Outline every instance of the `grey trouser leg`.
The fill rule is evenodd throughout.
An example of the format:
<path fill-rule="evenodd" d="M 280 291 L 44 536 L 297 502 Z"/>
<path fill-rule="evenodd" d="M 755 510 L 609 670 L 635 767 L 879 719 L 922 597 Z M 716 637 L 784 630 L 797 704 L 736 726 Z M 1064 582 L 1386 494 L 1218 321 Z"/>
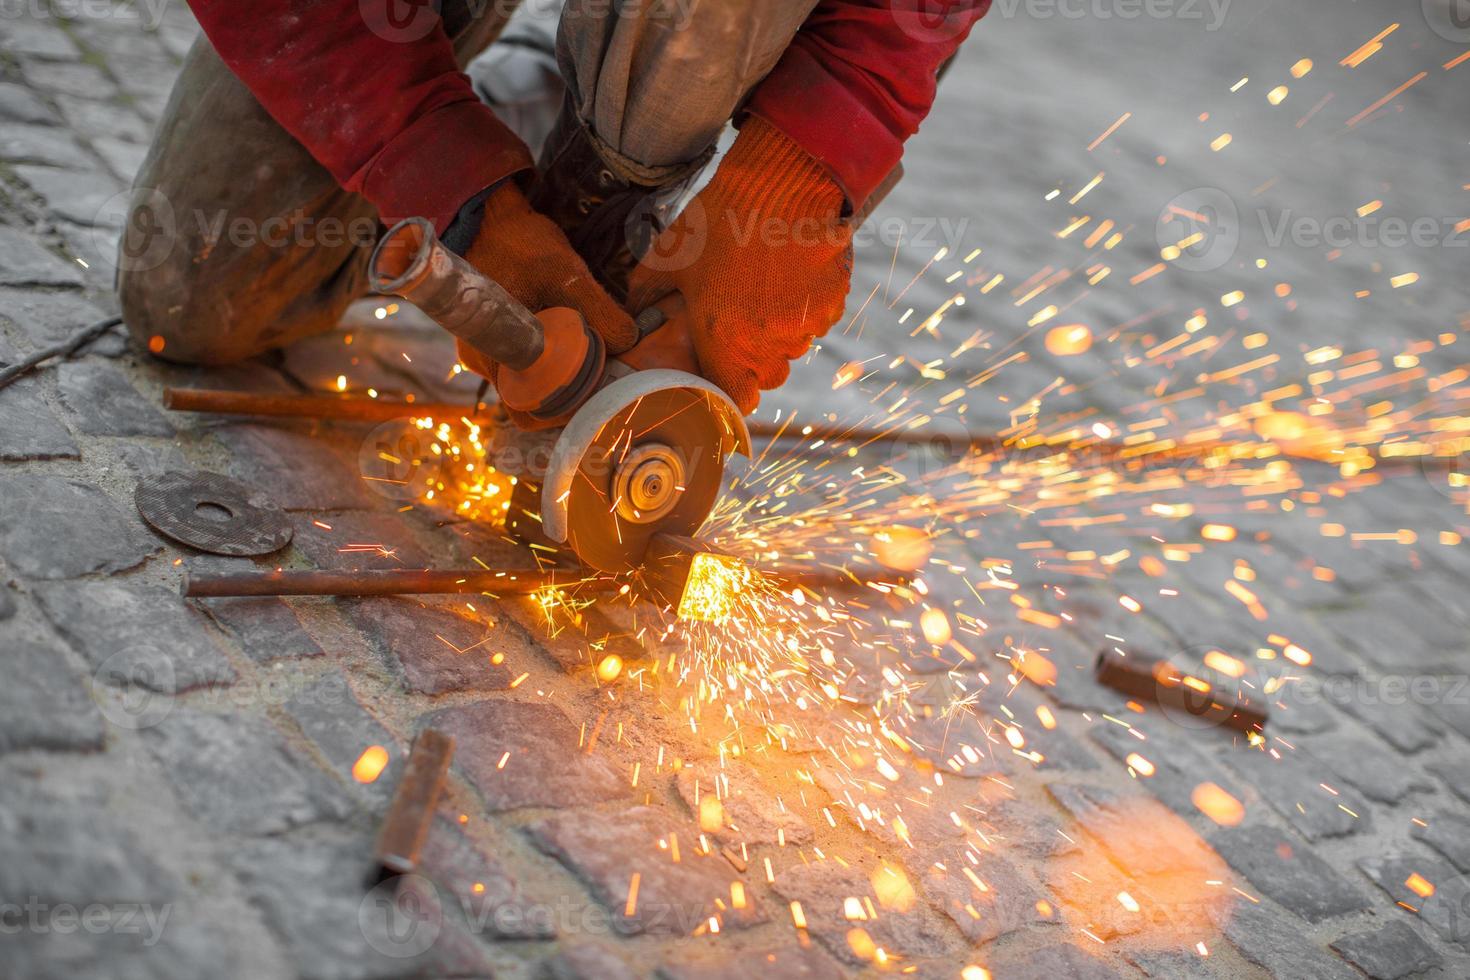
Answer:
<path fill-rule="evenodd" d="M 567 0 L 558 35 L 558 58 L 571 102 L 584 126 L 592 132 L 599 153 L 622 180 L 659 187 L 678 179 L 703 162 L 722 130 L 756 84 L 769 73 L 817 2 L 813 0 L 638 0 L 626 3 L 616 17 L 603 16 L 608 0 Z"/>
<path fill-rule="evenodd" d="M 362 197 L 342 190 L 328 172 L 262 108 L 245 86 L 225 67 L 205 36 L 192 47 L 135 182 L 132 203 L 119 250 L 117 286 L 124 319 L 137 341 L 167 359 L 191 363 L 226 364 L 334 327 L 348 305 L 366 292 L 366 263 L 378 233 L 377 211 Z M 499 34 L 514 5 L 476 0 L 445 0 L 444 17 L 462 66 Z"/>

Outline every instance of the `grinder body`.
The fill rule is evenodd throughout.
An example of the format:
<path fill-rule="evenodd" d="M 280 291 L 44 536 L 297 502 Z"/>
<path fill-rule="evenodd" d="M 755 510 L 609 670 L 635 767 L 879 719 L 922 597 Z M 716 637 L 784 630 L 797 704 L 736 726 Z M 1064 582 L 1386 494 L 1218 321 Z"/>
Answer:
<path fill-rule="evenodd" d="M 531 313 L 495 282 L 440 243 L 427 219 L 409 218 L 388 229 L 370 260 L 370 284 L 376 292 L 404 297 L 454 335 L 498 364 L 496 386 L 504 405 L 544 425 L 562 425 L 541 483 L 540 515 L 543 534 L 552 541 L 567 544 L 582 562 L 604 571 L 621 572 L 638 569 L 655 534 L 692 535 L 709 515 L 723 481 L 724 462 L 733 453 L 750 454 L 749 434 L 737 408 L 722 391 L 699 376 L 689 335 L 674 325 L 683 300 L 675 293 L 637 317 L 641 341 L 619 359 L 608 359 L 603 342 L 578 311 L 561 307 Z"/>

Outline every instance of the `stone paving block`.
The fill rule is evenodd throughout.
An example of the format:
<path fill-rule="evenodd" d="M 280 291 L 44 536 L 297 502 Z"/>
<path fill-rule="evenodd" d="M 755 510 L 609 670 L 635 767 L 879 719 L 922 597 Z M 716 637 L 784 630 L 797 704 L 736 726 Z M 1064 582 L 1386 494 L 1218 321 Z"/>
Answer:
<path fill-rule="evenodd" d="M 1292 841 L 1274 827 L 1258 824 L 1224 829 L 1211 835 L 1210 842 L 1233 869 L 1242 875 L 1259 891 L 1287 909 L 1312 922 L 1368 908 L 1365 896 L 1307 846 Z"/>
<path fill-rule="evenodd" d="M 37 193 L 45 199 L 51 212 L 67 220 L 84 225 L 112 223 L 122 220 L 123 210 L 115 207 L 104 210 L 102 206 L 123 189 L 119 181 L 98 171 L 75 171 L 51 167 L 22 165 L 15 167 L 16 173 Z"/>
<path fill-rule="evenodd" d="M 74 42 L 54 22 L 48 23 L 20 19 L 13 14 L 8 14 L 0 34 L 6 52 L 50 58 L 72 60 L 79 58 L 81 53 Z"/>
<path fill-rule="evenodd" d="M 140 168 L 147 152 L 147 147 L 141 144 L 107 137 L 99 137 L 91 141 L 93 147 L 109 168 L 118 178 L 130 183 Z"/>
<path fill-rule="evenodd" d="M 676 789 L 694 817 L 699 818 L 701 802 L 710 795 L 719 800 L 723 829 L 711 833 L 723 843 L 738 845 L 744 843 L 749 845 L 770 844 L 802 845 L 812 841 L 812 831 L 806 821 L 763 787 L 754 773 L 742 767 L 719 768 L 685 766 L 675 777 Z"/>
<path fill-rule="evenodd" d="M 16 229 L 0 226 L 0 285 L 18 286 L 25 285 L 80 285 L 83 280 L 81 270 L 77 265 L 54 254 L 35 241 L 32 237 Z"/>
<path fill-rule="evenodd" d="M 352 809 L 343 791 L 312 763 L 291 752 L 280 732 L 263 718 L 234 714 L 212 714 L 176 707 L 167 717 L 144 731 L 160 766 L 187 810 L 212 831 L 223 831 L 255 836 L 274 834 L 303 824 L 344 818 Z"/>
<path fill-rule="evenodd" d="M 954 953 L 958 945 L 952 935 L 952 926 L 921 901 L 903 901 L 891 907 L 883 905 L 866 871 L 829 860 L 791 866 L 777 874 L 773 888 L 787 902 L 799 902 L 810 933 L 835 957 L 849 966 L 862 967 L 867 961 L 849 941 L 849 932 L 857 927 L 865 931 L 875 945 L 910 962 Z M 857 900 L 868 919 L 853 921 L 846 916 L 847 899 Z"/>
<path fill-rule="evenodd" d="M 1128 874 L 1146 884 L 1153 880 L 1163 883 L 1186 879 L 1192 882 L 1226 877 L 1227 873 L 1223 862 L 1190 826 L 1151 797 L 1124 794 L 1099 786 L 1053 784 L 1047 787 L 1050 795 L 1086 832 L 1101 843 L 1116 864 Z"/>
<path fill-rule="evenodd" d="M 23 64 L 23 71 L 26 81 L 40 91 L 59 92 L 106 101 L 116 97 L 117 91 L 115 84 L 95 65 L 79 61 L 54 62 L 28 59 Z"/>
<path fill-rule="evenodd" d="M 121 571 L 137 566 L 158 549 L 134 516 L 126 513 L 103 491 L 82 481 L 25 473 L 0 475 L 0 551 L 13 569 L 26 578 L 48 580 L 72 578 L 92 573 Z"/>
<path fill-rule="evenodd" d="M 1470 817 L 1465 814 L 1448 810 L 1443 810 L 1425 819 L 1426 827 L 1415 824 L 1411 827 L 1411 835 L 1425 842 L 1445 857 L 1461 872 L 1470 874 Z"/>
<path fill-rule="evenodd" d="M 1260 796 L 1283 816 L 1310 841 L 1361 833 L 1371 828 L 1371 809 L 1352 789 L 1334 785 L 1335 795 L 1322 788 L 1321 783 L 1332 785 L 1332 775 L 1325 765 L 1302 752 L 1291 751 L 1283 746 L 1278 748 L 1279 758 L 1264 751 L 1240 748 L 1227 753 L 1226 759 L 1231 767 L 1255 787 Z"/>
<path fill-rule="evenodd" d="M 7 621 L 15 615 L 17 608 L 14 588 L 0 584 L 0 622 Z"/>
<path fill-rule="evenodd" d="M 0 801 L 0 892 L 9 900 L 30 895 L 46 903 L 131 902 L 166 903 L 179 897 L 182 884 L 147 851 L 130 828 L 118 820 L 103 806 L 78 806 L 75 801 L 48 798 L 33 787 L 13 783 Z"/>
<path fill-rule="evenodd" d="M 1470 951 L 1470 875 L 1459 874 L 1447 863 L 1437 857 L 1404 850 L 1393 850 L 1360 858 L 1357 863 L 1359 868 L 1395 902 L 1417 910 L 1420 918 L 1446 941 L 1457 943 Z M 1425 883 L 1432 887 L 1432 894 L 1425 895 Z"/>
<path fill-rule="evenodd" d="M 231 862 L 251 902 L 261 910 L 268 925 L 283 939 L 288 959 L 298 975 L 319 980 L 400 980 L 405 977 L 489 977 L 493 973 L 482 949 L 446 915 L 446 903 L 422 876 L 410 876 L 403 881 L 408 890 L 396 906 L 390 886 L 369 887 L 373 873 L 371 839 L 323 842 L 280 839 L 254 841 L 230 855 Z"/>
<path fill-rule="evenodd" d="M 1154 775 L 1136 780 L 1139 784 L 1175 812 L 1184 816 L 1192 816 L 1198 812 L 1192 798 L 1195 788 L 1206 782 L 1212 782 L 1238 798 L 1242 795 L 1233 777 L 1211 757 L 1207 756 L 1196 747 L 1205 738 L 1211 738 L 1215 734 L 1212 730 L 1198 733 L 1176 731 L 1166 723 L 1156 721 L 1147 727 L 1146 739 L 1138 739 L 1127 729 L 1109 722 L 1100 722 L 1090 727 L 1089 736 L 1121 763 L 1135 752 L 1154 766 Z"/>
<path fill-rule="evenodd" d="M 373 502 L 365 489 L 354 464 L 326 444 L 306 433 L 262 424 L 230 424 L 213 429 L 213 434 L 235 455 L 228 469 L 235 478 L 267 495 L 284 509 L 321 511 L 367 507 Z"/>
<path fill-rule="evenodd" d="M 455 766 L 477 789 L 492 813 L 529 806 L 563 807 L 597 803 L 627 795 L 631 785 L 600 754 L 588 754 L 584 745 L 591 733 L 585 733 L 556 705 L 546 702 L 485 700 L 432 713 L 422 720 L 422 727 L 435 727 L 456 738 Z"/>
<path fill-rule="evenodd" d="M 1426 769 L 1440 780 L 1455 794 L 1470 803 L 1470 778 L 1467 774 L 1463 763 L 1455 763 L 1440 763 L 1427 765 Z"/>
<path fill-rule="evenodd" d="M 513 677 L 507 664 L 492 661 L 498 653 L 515 663 L 524 663 L 529 655 L 524 639 L 513 624 L 492 628 L 474 621 L 469 613 L 457 609 L 465 600 L 448 597 L 400 598 L 385 597 L 343 601 L 343 614 L 359 629 L 368 643 L 390 662 L 398 662 L 405 686 L 413 692 L 434 695 L 463 690 L 486 691 L 507 689 Z"/>
<path fill-rule="evenodd" d="M 432 826 L 419 861 L 419 872 L 432 880 L 443 896 L 452 896 L 464 914 L 470 931 L 477 935 L 499 939 L 551 939 L 557 936 L 556 909 L 529 901 L 523 894 L 519 884 L 500 860 L 488 855 L 462 832 L 456 824 L 441 816 Z"/>
<path fill-rule="evenodd" d="M 989 960 L 988 967 L 994 976 L 1017 980 L 1118 980 L 1122 975 L 1097 955 L 1092 955 L 1076 946 L 1068 944 L 1057 944 L 1030 951 L 1009 950 Z"/>
<path fill-rule="evenodd" d="M 59 59 L 75 59 L 82 54 L 55 22 L 26 21 L 8 12 L 1 36 L 4 41 L 4 50 L 17 54 L 31 54 L 42 57 L 55 57 Z"/>
<path fill-rule="evenodd" d="M 1463 673 L 1437 679 L 1440 684 L 1432 709 L 1439 718 L 1466 739 L 1470 741 L 1470 677 Z"/>
<path fill-rule="evenodd" d="M 1361 679 L 1352 686 L 1341 690 L 1326 687 L 1327 699 L 1369 726 L 1389 744 L 1403 753 L 1414 753 L 1436 744 L 1444 728 L 1434 714 L 1415 702 L 1412 693 L 1415 682 L 1434 683 L 1434 678 L 1416 678 L 1394 675 L 1369 679 Z"/>
<path fill-rule="evenodd" d="M 38 383 L 34 378 L 24 378 L 0 390 L 0 460 L 11 462 L 50 459 L 80 459 L 80 450 L 66 426 L 47 406 Z M 0 357 L 0 361 L 11 362 L 15 357 Z"/>
<path fill-rule="evenodd" d="M 1392 921 L 1379 928 L 1351 933 L 1331 943 L 1331 947 L 1373 980 L 1396 980 L 1441 965 L 1444 959 L 1407 924 L 1401 921 Z"/>
<path fill-rule="evenodd" d="M 320 514 L 304 513 L 293 515 L 294 545 L 320 569 L 393 569 L 437 567 L 441 564 L 420 544 L 410 524 L 402 515 L 359 511 Z"/>
<path fill-rule="evenodd" d="M 237 675 L 228 660 L 212 642 L 202 617 L 174 593 L 161 588 L 114 581 L 78 584 L 60 583 L 39 587 L 34 593 L 50 623 L 95 667 L 98 681 L 119 686 L 132 685 L 163 694 L 174 694 L 203 686 L 233 683 Z"/>
<path fill-rule="evenodd" d="M 104 736 L 102 718 L 86 690 L 67 665 L 61 652 L 24 641 L 0 643 L 0 673 L 8 679 L 0 686 L 0 753 L 21 749 L 94 750 L 102 748 Z"/>
<path fill-rule="evenodd" d="M 1310 755 L 1323 761 L 1337 777 L 1370 799 L 1387 804 L 1396 804 L 1413 791 L 1428 791 L 1433 789 L 1433 782 L 1418 772 L 1416 768 L 1378 742 L 1346 736 L 1331 736 L 1304 741 L 1304 745 Z"/>
<path fill-rule="evenodd" d="M 94 165 L 92 158 L 84 151 L 71 134 L 49 126 L 26 124 L 8 124 L 0 130 L 0 158 L 11 163 L 31 163 L 76 169 L 87 169 Z"/>
<path fill-rule="evenodd" d="M 744 928 L 767 920 L 752 891 L 747 893 L 744 909 L 735 906 L 731 886 L 741 879 L 722 857 L 697 853 L 697 829 L 658 808 L 641 806 L 617 813 L 597 814 L 563 813 L 536 822 L 526 829 L 538 848 L 555 857 L 582 881 L 609 915 L 611 928 L 619 934 L 691 935 L 718 915 L 721 930 Z M 638 876 L 636 902 L 629 901 L 634 874 Z M 676 845 L 679 849 L 677 862 L 673 859 Z"/>
<path fill-rule="evenodd" d="M 766 951 L 760 950 L 742 953 L 736 957 L 725 956 L 700 960 L 690 958 L 660 966 L 657 975 L 662 980 L 743 980 L 757 976 L 773 980 L 841 980 L 848 975 L 838 963 L 813 944 L 805 947 L 795 946 Z"/>
<path fill-rule="evenodd" d="M 96 360 L 66 362 L 58 370 L 58 384 L 61 398 L 76 419 L 78 432 L 94 435 L 168 437 L 174 435 L 174 428 L 158 409 L 148 402 L 115 366 Z"/>
<path fill-rule="evenodd" d="M 376 780 L 362 788 L 380 802 L 388 798 L 402 775 L 402 763 L 406 756 L 406 747 L 361 705 L 342 671 L 334 669 L 314 680 L 304 681 L 299 673 L 286 677 L 290 695 L 283 701 L 283 708 L 321 752 L 341 780 L 353 782 L 352 769 L 364 752 L 374 744 L 388 751 L 389 761 Z"/>
<path fill-rule="evenodd" d="M 564 946 L 555 956 L 543 961 L 542 970 L 545 980 L 636 980 L 635 974 L 615 952 L 603 945 L 587 942 Z"/>
<path fill-rule="evenodd" d="M 1037 906 L 1044 896 L 1011 862 L 995 854 L 967 846 L 951 846 L 941 850 L 930 849 L 906 855 L 906 862 L 931 902 L 946 913 L 970 942 L 976 945 L 988 943 L 1028 926 L 1061 923 L 1057 914 L 1043 915 Z"/>
<path fill-rule="evenodd" d="M 1048 811 L 1024 801 L 1011 799 L 998 801 L 984 808 L 983 818 L 976 821 L 978 831 L 983 840 L 994 840 L 996 849 L 1011 854 L 1020 853 L 1031 859 L 1044 859 L 1075 852 L 1080 849 L 1075 840 L 1063 834 L 1060 822 Z"/>
<path fill-rule="evenodd" d="M 55 115 L 28 87 L 10 82 L 0 83 L 0 120 L 11 122 L 43 124 L 53 124 L 57 121 Z"/>
<path fill-rule="evenodd" d="M 1124 952 L 1125 959 L 1147 976 L 1169 980 L 1223 980 L 1227 975 L 1215 965 L 1213 957 L 1203 957 L 1191 950 L 1168 949 Z"/>
<path fill-rule="evenodd" d="M 580 626 L 548 625 L 546 613 L 533 598 L 509 597 L 500 606 L 529 636 L 540 650 L 546 653 L 566 671 L 594 667 L 606 655 L 615 653 L 629 663 L 644 658 L 644 649 L 598 609 L 591 607 L 579 611 Z"/>
<path fill-rule="evenodd" d="M 242 960 L 239 940 L 214 922 L 204 921 L 194 908 L 175 905 L 135 907 L 125 904 L 118 907 L 91 905 L 92 920 L 80 919 L 75 930 L 21 930 L 17 936 L 6 938 L 6 980 L 53 980 L 57 977 L 106 977 L 110 980 L 180 980 L 208 976 L 238 976 L 250 972 Z M 54 910 L 60 923 L 66 922 L 61 907 Z"/>
<path fill-rule="evenodd" d="M 11 323 L 38 348 L 52 345 L 70 336 L 83 327 L 104 318 L 105 312 L 76 292 L 30 288 L 0 287 L 0 319 Z"/>
<path fill-rule="evenodd" d="M 58 92 L 53 98 L 68 126 L 72 131 L 145 144 L 149 141 L 151 127 L 131 108 L 119 105 L 103 103 Z"/>
<path fill-rule="evenodd" d="M 1334 611 L 1328 620 L 1330 627 L 1342 638 L 1343 644 L 1385 672 L 1412 675 L 1424 673 L 1449 673 L 1464 669 L 1466 658 L 1466 636 L 1448 617 L 1432 617 L 1416 615 L 1416 607 L 1399 592 L 1384 594 L 1384 586 L 1378 582 L 1378 588 L 1371 591 L 1371 603 L 1352 609 Z M 1421 600 L 1417 608 L 1421 611 L 1424 604 Z"/>
<path fill-rule="evenodd" d="M 947 811 L 939 807 L 895 801 L 891 807 L 883 806 L 876 810 L 869 805 L 874 793 L 890 793 L 894 784 L 885 781 L 875 783 L 878 774 L 872 773 L 873 779 L 844 770 L 840 774 L 829 767 L 817 768 L 814 774 L 816 786 L 826 792 L 832 800 L 830 811 L 845 817 L 854 827 L 891 845 L 927 847 L 962 836 L 965 830 L 953 820 Z"/>
<path fill-rule="evenodd" d="M 1311 941 L 1296 922 L 1268 907 L 1255 905 L 1242 899 L 1237 900 L 1218 911 L 1217 918 L 1218 927 L 1247 960 L 1264 968 L 1274 977 L 1296 980 L 1354 980 L 1359 975 L 1334 954 Z"/>
<path fill-rule="evenodd" d="M 260 598 L 219 598 L 199 601 L 198 605 L 234 638 L 248 657 L 260 664 L 278 660 L 321 656 L 324 652 L 315 639 L 305 631 L 293 609 L 280 598 L 264 597 Z"/>

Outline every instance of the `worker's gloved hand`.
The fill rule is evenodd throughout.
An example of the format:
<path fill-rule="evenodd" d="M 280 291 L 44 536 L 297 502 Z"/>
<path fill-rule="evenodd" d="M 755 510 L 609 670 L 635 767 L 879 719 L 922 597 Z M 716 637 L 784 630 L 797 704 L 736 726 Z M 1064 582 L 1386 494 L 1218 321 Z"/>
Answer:
<path fill-rule="evenodd" d="M 747 415 L 758 406 L 759 390 L 779 387 L 789 375 L 789 361 L 799 357 L 841 317 L 850 282 L 852 258 L 850 223 L 843 218 L 844 194 L 822 166 L 791 139 L 760 117 L 750 116 L 711 181 L 658 238 L 630 277 L 629 309 L 639 311 L 673 290 L 681 292 L 687 305 L 688 324 L 702 373 L 726 392 Z"/>
<path fill-rule="evenodd" d="M 510 295 L 534 313 L 556 305 L 577 309 L 606 343 L 609 355 L 622 352 L 634 344 L 638 333 L 628 313 L 599 285 L 556 224 L 533 209 L 518 187 L 508 180 L 493 190 L 485 201 L 483 221 L 464 257 L 476 268 L 498 282 Z M 493 380 L 496 365 L 482 354 L 460 341 L 459 358 L 465 366 Z"/>

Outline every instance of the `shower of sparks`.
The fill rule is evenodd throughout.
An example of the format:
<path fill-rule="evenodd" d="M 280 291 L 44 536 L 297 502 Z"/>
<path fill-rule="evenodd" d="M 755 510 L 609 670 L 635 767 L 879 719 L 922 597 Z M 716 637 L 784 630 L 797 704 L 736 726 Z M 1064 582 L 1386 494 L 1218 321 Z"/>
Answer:
<path fill-rule="evenodd" d="M 1434 543 L 1405 528 L 1353 528 L 1330 520 L 1333 502 L 1404 473 L 1432 481 L 1463 514 L 1470 485 L 1458 464 L 1470 450 L 1470 368 L 1431 369 L 1470 325 L 1470 318 L 1382 348 L 1298 347 L 1273 339 L 1265 303 L 1296 304 L 1291 284 L 1263 280 L 1260 289 L 1214 289 L 1198 309 L 1153 311 L 1123 325 L 1068 323 L 1064 317 L 1093 289 L 1130 291 L 1169 271 L 1200 239 L 1187 236 L 1136 267 L 1116 248 L 1142 224 L 1138 216 L 1091 217 L 1057 211 L 1054 262 L 1023 276 L 973 263 L 981 248 L 933 256 L 919 275 L 945 284 L 945 300 L 927 312 L 885 301 L 898 338 L 922 333 L 949 346 L 949 356 L 923 362 L 879 355 L 837 366 L 830 387 L 870 399 L 862 418 L 779 416 L 784 428 L 732 481 L 701 534 L 732 559 L 699 555 L 683 599 L 672 611 L 635 603 L 636 589 L 598 600 L 625 612 L 649 658 L 634 662 L 605 652 L 582 618 L 593 599 L 567 587 L 535 596 L 549 631 L 587 631 L 588 663 L 605 689 L 633 684 L 722 760 L 793 749 L 796 806 L 817 826 L 836 826 L 835 812 L 875 836 L 912 849 L 914 825 L 937 820 L 962 832 L 959 851 L 927 872 L 960 882 L 978 918 L 991 886 L 975 869 L 979 856 L 1005 846 L 986 830 L 986 795 L 953 791 L 955 777 L 982 777 L 1004 799 L 1000 762 L 1045 765 L 1059 719 L 1034 696 L 1103 648 L 1130 652 L 1129 618 L 1203 597 L 1179 569 L 1223 555 L 1226 569 L 1207 598 L 1241 612 L 1268 638 L 1252 651 L 1199 650 L 1168 669 L 1188 683 L 1288 710 L 1285 694 L 1314 669 L 1310 643 L 1272 620 L 1276 561 L 1253 554 L 1271 541 L 1260 518 L 1302 510 L 1325 537 L 1395 546 L 1460 545 L 1461 533 L 1446 526 Z M 505 519 L 515 478 L 497 471 L 481 428 L 467 419 L 414 419 L 404 453 L 382 449 L 383 462 L 409 471 L 413 503 L 492 525 Z M 911 880 L 894 866 L 875 873 L 871 895 L 842 896 L 851 951 L 882 966 L 904 957 L 874 940 L 871 924 L 913 898 Z M 1078 861 L 1072 875 L 1095 882 L 1063 897 L 1068 922 L 1103 943 L 1103 923 L 1148 910 L 1098 862 Z M 1151 890 L 1185 904 L 1232 899 L 1227 873 L 1206 862 Z M 1129 371 L 1163 371 L 1144 397 L 1114 413 L 1072 404 Z M 1096 725 L 1120 725 L 1139 740 L 1120 765 L 1142 782 L 1169 763 L 1130 719 L 1085 716 Z M 1199 814 L 1224 827 L 1241 823 L 1247 807 L 1222 787 L 1202 780 L 1191 795 Z M 850 585 L 816 591 L 761 575 L 760 568 L 793 565 L 850 577 Z M 1094 166 L 1045 197 L 1059 208 L 1096 199 L 1109 177 Z M 1007 369 L 1075 363 L 1088 369 L 1012 390 Z M 1213 928 L 1187 917 L 1166 942 L 1201 957 Z M 696 808 L 702 834 L 726 832 L 726 785 Z M 1339 70 L 1368 72 L 1397 24 L 1340 59 Z M 981 432 L 965 418 L 982 400 L 1000 398 L 1009 420 L 996 431 Z M 1332 62 L 1303 59 L 1279 72 L 1305 93 Z M 1294 748 L 1268 730 L 1242 739 L 1241 749 L 1281 758 Z M 1112 589 L 1108 580 L 1119 570 L 1142 571 L 1157 591 Z M 832 858 L 813 847 L 782 861 L 762 859 L 767 882 L 784 866 Z M 1223 159 L 1247 137 L 1240 128 L 1202 137 Z M 1351 128 L 1428 76 L 1426 71 L 1347 120 Z M 1273 75 L 1254 111 L 1269 112 L 1289 94 Z M 1133 117 L 1124 111 L 1086 149 L 1095 151 Z M 1407 270 L 1382 279 L 1382 287 L 1412 288 L 1420 274 Z M 804 931 L 815 910 L 790 901 L 792 927 Z M 1300 574 L 1330 582 L 1337 571 L 1315 560 Z M 636 914 L 640 874 L 628 881 L 625 915 Z M 597 722 L 581 750 L 614 737 Z M 1357 199 L 1343 209 L 1371 214 L 1384 203 Z M 660 746 L 655 772 L 675 771 Z M 737 882 L 735 908 L 744 908 L 747 885 Z M 718 933 L 722 910 L 699 929 Z M 708 843 L 685 860 L 708 859 Z"/>

